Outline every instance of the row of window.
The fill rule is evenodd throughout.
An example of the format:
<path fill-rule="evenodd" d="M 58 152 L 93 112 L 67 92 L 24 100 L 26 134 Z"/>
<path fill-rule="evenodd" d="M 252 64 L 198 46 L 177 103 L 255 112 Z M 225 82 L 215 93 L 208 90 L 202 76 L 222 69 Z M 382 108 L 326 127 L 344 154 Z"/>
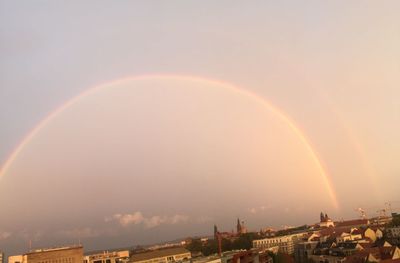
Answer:
<path fill-rule="evenodd" d="M 56 259 L 52 259 L 40 261 L 36 262 L 38 263 L 75 263 L 75 258 L 74 258 L 68 257 L 70 258 L 62 258 Z"/>
<path fill-rule="evenodd" d="M 106 259 L 104 260 L 94 260 L 93 263 L 111 263 L 111 259 Z M 84 263 L 88 263 L 88 261 L 86 260 L 84 260 Z"/>
<path fill-rule="evenodd" d="M 272 244 L 283 243 L 287 243 L 287 241 L 283 241 L 282 243 L 282 239 L 279 239 L 279 241 L 276 239 L 269 239 L 265 240 L 261 240 L 256 242 L 259 244 Z"/>

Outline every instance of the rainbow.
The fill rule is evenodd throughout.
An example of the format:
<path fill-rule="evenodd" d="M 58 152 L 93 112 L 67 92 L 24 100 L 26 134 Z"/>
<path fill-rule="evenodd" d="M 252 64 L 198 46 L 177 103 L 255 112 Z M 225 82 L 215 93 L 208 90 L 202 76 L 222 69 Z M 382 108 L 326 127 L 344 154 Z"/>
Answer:
<path fill-rule="evenodd" d="M 143 75 L 123 78 L 113 81 L 101 84 L 91 88 L 83 92 L 69 100 L 53 111 L 39 122 L 21 141 L 11 153 L 2 166 L 0 172 L 0 180 L 4 177 L 20 153 L 39 132 L 59 114 L 83 98 L 102 89 L 116 85 L 129 80 L 151 79 L 158 78 L 163 79 L 186 80 L 197 82 L 201 82 L 216 85 L 230 91 L 250 98 L 264 106 L 283 121 L 295 134 L 305 147 L 310 154 L 314 162 L 323 181 L 333 206 L 337 209 L 339 206 L 336 195 L 329 178 L 328 174 L 324 168 L 321 161 L 309 140 L 301 130 L 290 117 L 264 98 L 247 90 L 243 89 L 229 83 L 207 78 L 207 79 L 199 77 L 184 75 L 160 74 L 150 74 L 148 75 Z"/>

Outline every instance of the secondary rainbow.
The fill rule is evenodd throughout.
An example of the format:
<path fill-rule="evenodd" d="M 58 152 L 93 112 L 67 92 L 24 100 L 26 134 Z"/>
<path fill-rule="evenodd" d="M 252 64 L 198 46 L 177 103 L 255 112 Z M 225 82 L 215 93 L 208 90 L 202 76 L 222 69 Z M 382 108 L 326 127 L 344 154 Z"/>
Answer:
<path fill-rule="evenodd" d="M 328 174 L 324 168 L 320 159 L 306 136 L 290 117 L 278 108 L 264 98 L 247 90 L 243 89 L 229 83 L 217 80 L 186 75 L 158 74 L 151 74 L 147 75 L 143 75 L 123 78 L 113 81 L 101 84 L 87 90 L 69 100 L 53 111 L 38 123 L 21 141 L 12 152 L 3 165 L 0 171 L 0 180 L 4 177 L 11 166 L 25 146 L 29 143 L 42 128 L 60 113 L 81 99 L 100 90 L 120 83 L 128 80 L 151 79 L 157 78 L 164 79 L 187 80 L 198 82 L 202 82 L 216 85 L 223 88 L 239 94 L 253 99 L 267 108 L 284 122 L 296 135 L 301 141 L 311 156 L 325 185 L 333 206 L 337 209 L 339 206 L 336 195 L 329 178 Z"/>

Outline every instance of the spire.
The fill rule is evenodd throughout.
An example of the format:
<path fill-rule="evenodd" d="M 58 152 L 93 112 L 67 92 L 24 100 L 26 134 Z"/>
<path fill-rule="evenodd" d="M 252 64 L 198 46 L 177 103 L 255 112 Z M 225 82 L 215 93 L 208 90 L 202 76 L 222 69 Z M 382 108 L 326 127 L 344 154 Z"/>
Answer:
<path fill-rule="evenodd" d="M 240 220 L 241 219 L 237 218 L 237 233 L 241 233 L 241 229 L 242 229 L 241 225 Z"/>

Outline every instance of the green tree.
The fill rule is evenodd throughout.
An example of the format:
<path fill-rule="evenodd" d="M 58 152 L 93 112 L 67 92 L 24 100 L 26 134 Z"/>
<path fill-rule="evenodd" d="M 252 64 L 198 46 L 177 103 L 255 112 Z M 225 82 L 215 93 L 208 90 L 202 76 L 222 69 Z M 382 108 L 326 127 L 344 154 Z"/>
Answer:
<path fill-rule="evenodd" d="M 203 248 L 203 247 L 202 243 L 200 239 L 193 239 L 191 243 L 186 246 L 187 249 L 191 252 L 201 252 Z"/>
<path fill-rule="evenodd" d="M 389 227 L 393 227 L 400 226 L 400 216 L 399 214 L 395 214 L 394 216 L 393 214 L 392 220 L 389 224 Z"/>
<path fill-rule="evenodd" d="M 202 251 L 203 255 L 208 256 L 212 254 L 214 254 L 218 252 L 218 244 L 217 240 L 211 239 L 213 240 L 209 240 L 202 248 Z"/>

